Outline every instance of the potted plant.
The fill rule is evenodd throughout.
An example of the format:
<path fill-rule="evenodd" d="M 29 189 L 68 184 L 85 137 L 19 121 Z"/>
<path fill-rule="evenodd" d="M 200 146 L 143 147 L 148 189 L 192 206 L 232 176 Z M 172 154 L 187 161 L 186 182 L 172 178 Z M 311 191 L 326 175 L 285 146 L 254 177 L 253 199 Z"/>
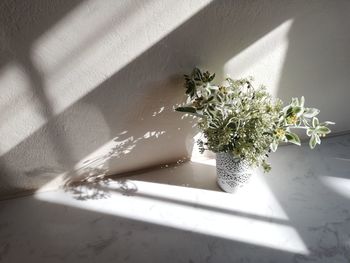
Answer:
<path fill-rule="evenodd" d="M 312 149 L 321 142 L 321 138 L 332 131 L 327 126 L 335 123 L 327 121 L 320 123 L 317 117 L 320 111 L 315 108 L 304 107 L 304 97 L 299 98 L 292 98 L 291 103 L 285 106 L 280 99 L 274 98 L 268 93 L 263 85 L 253 89 L 252 78 L 233 79 L 227 78 L 224 84 L 220 85 L 211 84 L 216 75 L 195 68 L 190 75 L 184 75 L 187 100 L 185 104 L 177 107 L 176 111 L 187 113 L 197 117 L 197 126 L 204 136 L 197 141 L 201 154 L 207 149 L 216 153 L 216 163 L 219 186 L 226 192 L 233 192 L 235 188 L 243 185 L 251 175 L 251 167 L 260 166 L 267 172 L 271 169 L 270 165 L 267 161 L 270 151 L 275 152 L 281 142 L 287 142 L 300 145 L 300 138 L 291 130 L 296 129 L 305 129 L 306 133 L 310 138 L 309 144 Z"/>

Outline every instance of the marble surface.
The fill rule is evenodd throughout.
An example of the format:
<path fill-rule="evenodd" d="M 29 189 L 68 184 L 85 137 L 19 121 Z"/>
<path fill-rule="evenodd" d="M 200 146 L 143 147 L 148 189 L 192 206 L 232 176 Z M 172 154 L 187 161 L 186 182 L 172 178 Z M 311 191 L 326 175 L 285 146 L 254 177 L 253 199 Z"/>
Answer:
<path fill-rule="evenodd" d="M 112 180 L 50 192 L 42 192 L 31 196 L 0 202 L 0 262 L 103 262 L 242 262 L 277 263 L 330 262 L 335 263 L 350 262 L 350 135 L 328 138 L 323 144 L 312 152 L 307 146 L 282 146 L 270 159 L 274 170 L 269 174 L 256 173 L 248 184 L 233 194 L 223 193 L 217 186 L 215 180 L 215 161 L 202 159 L 149 171 L 119 180 Z"/>

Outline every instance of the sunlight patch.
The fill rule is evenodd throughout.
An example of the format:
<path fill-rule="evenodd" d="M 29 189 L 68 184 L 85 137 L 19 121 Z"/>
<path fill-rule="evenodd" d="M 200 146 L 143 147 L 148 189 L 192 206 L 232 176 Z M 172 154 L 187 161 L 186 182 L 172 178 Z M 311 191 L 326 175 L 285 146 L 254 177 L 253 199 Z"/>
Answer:
<path fill-rule="evenodd" d="M 88 188 L 85 192 L 84 187 L 71 192 L 37 193 L 36 198 L 40 200 L 108 214 L 140 221 L 203 234 L 236 241 L 295 253 L 308 254 L 308 250 L 293 227 L 288 225 L 288 221 L 274 220 L 266 216 L 257 217 L 253 214 L 236 209 L 236 203 L 241 200 L 234 200 L 236 196 L 218 192 L 175 186 L 137 181 L 121 181 L 97 185 L 96 189 Z M 256 197 L 254 202 L 259 202 L 260 197 Z M 251 205 L 246 202 L 245 207 Z"/>
<path fill-rule="evenodd" d="M 320 177 L 320 179 L 323 184 L 331 189 L 335 192 L 347 198 L 350 198 L 350 179 L 346 178 L 333 177 L 329 176 L 324 176 Z"/>
<path fill-rule="evenodd" d="M 240 78 L 250 76 L 254 76 L 258 83 L 265 83 L 269 91 L 272 95 L 276 95 L 281 73 L 288 48 L 288 33 L 293 23 L 292 19 L 286 21 L 276 28 L 267 34 L 226 62 L 224 66 L 224 72 L 234 78 Z"/>

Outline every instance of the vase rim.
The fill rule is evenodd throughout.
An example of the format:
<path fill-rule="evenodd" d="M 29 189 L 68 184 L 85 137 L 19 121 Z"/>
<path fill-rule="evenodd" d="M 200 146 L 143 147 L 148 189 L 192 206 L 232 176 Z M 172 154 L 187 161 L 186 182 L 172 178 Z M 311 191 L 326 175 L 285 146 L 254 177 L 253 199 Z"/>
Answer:
<path fill-rule="evenodd" d="M 239 156 L 231 152 L 225 152 L 221 151 L 223 152 L 218 152 L 215 154 L 220 154 L 231 155 L 237 157 Z"/>

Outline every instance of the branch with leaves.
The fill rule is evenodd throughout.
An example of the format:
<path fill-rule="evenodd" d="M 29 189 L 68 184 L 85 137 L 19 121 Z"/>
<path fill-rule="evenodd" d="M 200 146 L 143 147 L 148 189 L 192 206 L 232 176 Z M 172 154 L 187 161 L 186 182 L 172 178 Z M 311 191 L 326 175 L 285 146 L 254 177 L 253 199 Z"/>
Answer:
<path fill-rule="evenodd" d="M 276 151 L 278 145 L 280 141 L 289 142 L 300 146 L 300 140 L 297 134 L 291 132 L 291 129 L 306 129 L 306 135 L 310 137 L 309 144 L 310 148 L 313 149 L 315 148 L 316 144 L 321 144 L 321 137 L 324 137 L 332 131 L 328 127 L 328 125 L 333 125 L 336 123 L 328 121 L 320 123 L 317 117 L 320 111 L 315 108 L 308 108 L 304 106 L 305 100 L 303 95 L 300 100 L 297 98 L 293 98 L 290 104 L 283 108 L 276 131 L 276 139 L 271 145 L 272 151 Z"/>

